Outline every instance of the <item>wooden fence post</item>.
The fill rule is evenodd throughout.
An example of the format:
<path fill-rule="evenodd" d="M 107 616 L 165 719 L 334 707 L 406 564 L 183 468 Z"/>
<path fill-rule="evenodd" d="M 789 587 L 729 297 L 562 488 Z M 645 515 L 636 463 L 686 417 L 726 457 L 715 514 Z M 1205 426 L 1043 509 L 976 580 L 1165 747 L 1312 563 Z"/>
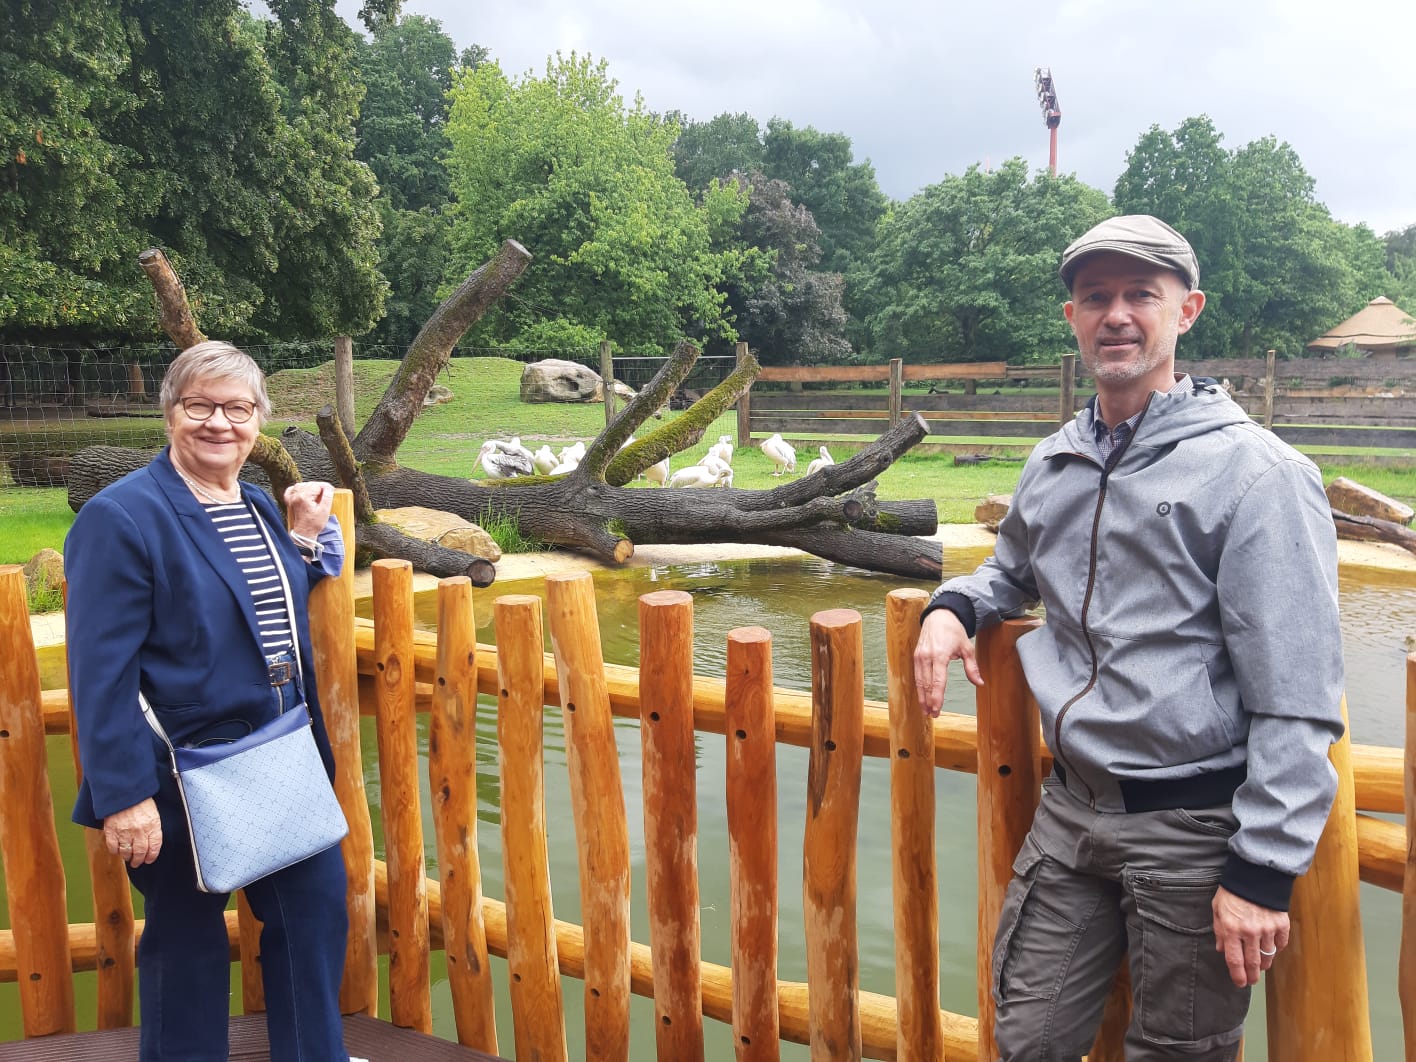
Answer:
<path fill-rule="evenodd" d="M 726 806 L 729 847 L 732 1019 L 736 1057 L 741 1062 L 776 1062 L 780 1057 L 780 1023 L 777 987 L 778 923 L 778 837 L 775 722 L 770 631 L 760 627 L 737 628 L 728 633 L 725 692 L 726 776 Z"/>
<path fill-rule="evenodd" d="M 261 965 L 261 950 L 260 943 L 263 924 L 250 906 L 243 889 L 237 892 L 238 947 L 240 959 L 240 977 L 242 993 L 242 1012 L 247 1015 L 262 1013 L 266 1011 Z"/>
<path fill-rule="evenodd" d="M 352 341 L 350 336 L 336 336 L 334 342 L 335 394 L 336 412 L 345 434 L 349 439 L 353 439 L 355 434 L 353 360 Z"/>
<path fill-rule="evenodd" d="M 1399 958 L 1399 994 L 1402 1011 L 1406 1058 L 1416 1058 L 1416 827 L 1416 764 L 1416 652 L 1406 657 L 1406 720 L 1404 762 L 1404 795 L 1407 845 L 1402 900 L 1402 931 Z"/>
<path fill-rule="evenodd" d="M 372 564 L 375 689 L 381 798 L 388 877 L 389 973 L 390 1018 L 394 1025 L 431 1033 L 428 905 L 419 780 L 415 703 L 412 568 L 406 560 L 382 559 Z"/>
<path fill-rule="evenodd" d="M 903 402 L 903 360 L 899 358 L 894 358 L 889 360 L 889 423 L 892 428 L 898 424 L 902 414 Z"/>
<path fill-rule="evenodd" d="M 477 680 L 476 639 L 471 580 L 464 576 L 440 580 L 438 591 L 437 665 L 429 732 L 429 773 L 439 870 L 444 948 L 459 1044 L 493 1054 L 498 1053 L 493 990 L 482 910 L 482 878 L 477 848 Z"/>
<path fill-rule="evenodd" d="M 812 734 L 808 770 L 807 814 L 803 850 L 803 909 L 805 918 L 810 1044 L 812 1062 L 852 1062 L 862 1057 L 856 905 L 856 850 L 862 765 L 864 713 L 862 619 L 855 610 L 837 609 L 815 613 L 810 624 L 812 659 Z"/>
<path fill-rule="evenodd" d="M 1040 729 L 1037 705 L 1030 692 L 1015 648 L 1018 639 L 1042 621 L 1030 619 L 1007 621 L 980 631 L 976 640 L 976 658 L 985 683 L 976 693 L 978 750 L 978 939 L 977 978 L 979 1006 L 979 1058 L 995 1058 L 992 946 L 1006 888 L 1012 876 L 1012 864 L 1030 828 L 1041 788 Z"/>
<path fill-rule="evenodd" d="M 646 874 L 654 980 L 655 1027 L 658 1057 L 686 1061 L 704 1058 L 698 874 L 695 742 L 693 710 L 693 604 L 691 594 L 665 589 L 639 597 L 640 657 L 639 669 Z"/>
<path fill-rule="evenodd" d="M 939 957 L 935 842 L 934 721 L 920 708 L 914 679 L 912 658 L 928 593 L 917 589 L 900 589 L 886 595 L 886 645 L 891 752 L 890 765 L 892 875 L 898 1016 L 896 1045 L 898 1058 L 937 1060 L 944 1058 L 943 1032 L 939 1003 Z"/>
<path fill-rule="evenodd" d="M 588 1062 L 629 1058 L 630 930 L 629 920 L 630 866 L 626 813 L 591 577 L 587 571 L 548 576 L 546 582 L 551 638 L 564 714 L 568 770 L 580 868 L 581 908 L 585 934 L 585 1057 Z"/>
<path fill-rule="evenodd" d="M 1063 425 L 1072 420 L 1075 414 L 1076 370 L 1078 355 L 1075 351 L 1061 354 L 1060 366 L 1059 423 Z"/>
<path fill-rule="evenodd" d="M 378 1015 L 378 959 L 373 838 L 371 818 L 364 780 L 360 727 L 358 658 L 354 634 L 354 574 L 355 528 L 352 491 L 341 487 L 335 491 L 333 511 L 341 526 L 346 560 L 340 577 L 321 580 L 310 594 L 309 609 L 313 654 L 321 706 L 336 765 L 334 786 L 350 830 L 341 845 L 347 880 L 346 897 L 349 927 L 340 1004 L 341 1013 Z"/>
<path fill-rule="evenodd" d="M 534 596 L 505 595 L 494 601 L 497 652 L 499 769 L 501 781 L 502 842 L 506 901 L 507 945 L 516 1057 L 547 1062 L 565 1062 L 568 1058 L 549 869 L 544 800 L 543 721 L 545 675 L 540 599 Z"/>
<path fill-rule="evenodd" d="M 751 437 L 751 425 L 750 406 L 751 386 L 744 390 L 737 403 L 737 436 L 735 445 L 741 447 L 749 444 Z M 735 346 L 736 360 L 735 368 L 741 371 L 749 355 L 749 350 L 747 342 L 740 342 Z"/>
<path fill-rule="evenodd" d="M 1276 385 L 1276 349 L 1270 349 L 1266 352 L 1263 427 L 1269 430 L 1273 428 Z"/>
<path fill-rule="evenodd" d="M 611 341 L 603 340 L 599 344 L 600 370 L 604 393 L 604 405 L 605 421 L 607 426 L 613 421 L 616 413 L 616 402 L 617 398 L 614 387 L 614 372 Z"/>
<path fill-rule="evenodd" d="M 75 1031 L 74 991 L 69 945 L 66 886 L 56 830 L 48 772 L 39 670 L 30 625 L 25 577 L 20 565 L 1 565 L 0 570 L 0 708 L 0 859 L 3 863 L 24 1033 L 27 1038 Z"/>
<path fill-rule="evenodd" d="M 1269 1057 L 1287 1062 L 1368 1062 L 1372 1059 L 1365 953 L 1359 906 L 1359 875 L 1349 727 L 1329 753 L 1338 778 L 1338 791 L 1311 868 L 1295 884 L 1290 907 L 1290 942 L 1265 976 Z M 1341 714 L 1347 723 L 1345 696 Z"/>

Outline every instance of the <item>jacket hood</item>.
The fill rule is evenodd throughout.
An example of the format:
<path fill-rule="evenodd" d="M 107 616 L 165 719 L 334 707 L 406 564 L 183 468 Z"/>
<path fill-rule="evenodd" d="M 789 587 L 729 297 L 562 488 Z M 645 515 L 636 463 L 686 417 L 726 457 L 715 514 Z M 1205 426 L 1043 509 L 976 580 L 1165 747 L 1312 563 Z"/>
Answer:
<path fill-rule="evenodd" d="M 1152 392 L 1138 425 L 1133 446 L 1161 447 L 1239 423 L 1252 423 L 1251 418 L 1212 378 L 1191 376 L 1189 388 L 1176 392 Z M 1054 436 L 1044 455 L 1049 457 L 1064 450 L 1091 454 L 1095 451 L 1094 434 L 1098 400 L 1094 395 L 1071 422 L 1064 425 Z"/>

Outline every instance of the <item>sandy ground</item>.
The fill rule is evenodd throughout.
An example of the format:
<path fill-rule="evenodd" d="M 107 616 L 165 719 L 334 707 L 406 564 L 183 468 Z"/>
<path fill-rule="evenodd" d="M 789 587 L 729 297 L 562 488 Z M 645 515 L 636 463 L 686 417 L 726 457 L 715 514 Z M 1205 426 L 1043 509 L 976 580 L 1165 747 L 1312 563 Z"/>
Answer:
<path fill-rule="evenodd" d="M 638 547 L 629 565 L 658 566 L 798 554 L 797 550 L 781 547 L 729 543 L 694 545 L 654 545 Z M 596 569 L 607 566 L 596 560 L 566 551 L 505 556 L 496 564 L 499 582 L 542 577 L 559 572 Z M 1416 556 L 1391 544 L 1338 540 L 1339 564 L 1404 573 L 1416 583 Z M 934 537 L 944 549 L 987 549 L 993 545 L 994 535 L 977 523 L 942 525 Z M 61 612 L 30 617 L 36 647 L 61 643 L 64 639 L 64 624 Z M 355 598 L 365 598 L 371 594 L 371 574 L 368 568 L 355 572 Z M 414 573 L 414 591 L 436 587 L 438 578 L 422 573 Z"/>

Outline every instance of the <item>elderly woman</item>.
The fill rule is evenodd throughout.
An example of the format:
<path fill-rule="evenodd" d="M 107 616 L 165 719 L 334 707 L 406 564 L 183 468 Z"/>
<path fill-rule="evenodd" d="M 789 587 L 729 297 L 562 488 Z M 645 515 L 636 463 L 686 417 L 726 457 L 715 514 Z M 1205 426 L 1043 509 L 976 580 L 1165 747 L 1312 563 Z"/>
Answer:
<path fill-rule="evenodd" d="M 307 611 L 308 590 L 320 579 L 342 570 L 343 548 L 328 483 L 299 483 L 285 492 L 290 532 L 270 496 L 236 478 L 270 409 L 261 371 L 249 356 L 226 343 L 204 342 L 181 352 L 167 372 L 160 392 L 170 444 L 149 465 L 110 485 L 83 506 L 65 543 L 70 681 L 84 777 L 72 817 L 83 826 L 102 828 L 108 849 L 125 860 L 131 881 L 144 897 L 146 924 L 138 952 L 142 1060 L 220 1061 L 228 1058 L 229 948 L 223 914 L 229 896 L 200 891 L 167 749 L 141 717 L 138 692 L 144 693 L 174 745 L 196 746 L 237 739 L 303 700 L 309 705 L 317 747 L 332 778 L 334 766 L 314 683 Z M 346 939 L 345 874 L 337 845 L 247 886 L 246 896 L 262 923 L 261 958 L 272 1060 L 346 1062 L 338 1003 Z M 263 521 L 293 591 L 286 595 L 258 520 Z"/>

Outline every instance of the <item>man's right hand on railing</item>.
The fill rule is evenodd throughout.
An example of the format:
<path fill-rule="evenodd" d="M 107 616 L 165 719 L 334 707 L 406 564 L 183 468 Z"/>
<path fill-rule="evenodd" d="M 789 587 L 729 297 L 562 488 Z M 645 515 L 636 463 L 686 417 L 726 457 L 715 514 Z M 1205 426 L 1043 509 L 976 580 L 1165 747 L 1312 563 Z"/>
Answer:
<path fill-rule="evenodd" d="M 942 711 L 949 663 L 957 658 L 963 662 L 966 677 L 976 686 L 983 686 L 983 680 L 976 661 L 972 642 L 959 619 L 948 608 L 938 608 L 924 618 L 913 659 L 914 671 L 919 701 L 923 712 L 935 718 Z"/>

